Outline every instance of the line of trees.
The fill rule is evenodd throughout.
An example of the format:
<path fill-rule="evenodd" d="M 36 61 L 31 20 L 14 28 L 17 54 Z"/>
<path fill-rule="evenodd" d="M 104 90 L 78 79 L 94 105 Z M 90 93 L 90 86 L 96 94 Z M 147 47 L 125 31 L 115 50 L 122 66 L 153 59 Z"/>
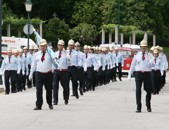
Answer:
<path fill-rule="evenodd" d="M 99 36 L 102 25 L 114 24 L 118 24 L 117 10 L 118 4 L 118 0 L 32 0 L 33 6 L 32 12 L 30 17 L 34 19 L 34 25 L 36 22 L 43 21 L 44 23 L 44 36 L 48 40 L 57 42 L 58 38 L 67 40 L 66 41 L 70 38 L 72 38 L 84 44 L 100 44 L 100 38 Z M 151 30 L 153 34 L 157 34 L 158 41 L 162 46 L 162 43 L 166 45 L 169 44 L 169 0 L 120 0 L 120 24 L 124 26 L 129 26 L 131 25 L 136 27 L 140 30 L 146 31 Z M 22 23 L 26 22 L 24 18 L 26 19 L 27 13 L 26 13 L 24 4 L 25 0 L 4 0 L 3 3 L 3 11 L 4 23 L 8 23 L 17 24 L 17 19 L 22 20 Z M 58 15 L 53 17 L 54 11 Z M 18 25 L 12 30 L 18 29 Z"/>

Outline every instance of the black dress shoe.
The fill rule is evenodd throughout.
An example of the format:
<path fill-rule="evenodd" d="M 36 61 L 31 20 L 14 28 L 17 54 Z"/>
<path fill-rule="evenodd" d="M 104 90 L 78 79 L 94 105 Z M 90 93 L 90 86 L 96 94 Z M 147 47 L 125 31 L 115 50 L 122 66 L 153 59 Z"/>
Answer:
<path fill-rule="evenodd" d="M 53 109 L 53 105 L 49 105 L 49 109 Z"/>
<path fill-rule="evenodd" d="M 80 95 L 83 96 L 83 91 L 80 91 Z"/>
<path fill-rule="evenodd" d="M 71 96 L 75 96 L 73 93 Z"/>
<path fill-rule="evenodd" d="M 58 105 L 58 103 L 56 102 L 54 102 L 53 105 Z"/>
<path fill-rule="evenodd" d="M 79 99 L 79 95 L 76 95 L 76 99 Z"/>
<path fill-rule="evenodd" d="M 68 101 L 65 101 L 65 105 L 68 105 Z"/>
<path fill-rule="evenodd" d="M 8 91 L 7 93 L 6 91 L 5 95 L 9 95 Z"/>
<path fill-rule="evenodd" d="M 141 113 L 141 110 L 136 110 L 136 113 Z"/>
<path fill-rule="evenodd" d="M 32 110 L 41 110 L 41 107 L 36 107 Z"/>
<path fill-rule="evenodd" d="M 148 113 L 149 112 L 152 112 L 152 109 L 151 108 L 147 108 Z"/>

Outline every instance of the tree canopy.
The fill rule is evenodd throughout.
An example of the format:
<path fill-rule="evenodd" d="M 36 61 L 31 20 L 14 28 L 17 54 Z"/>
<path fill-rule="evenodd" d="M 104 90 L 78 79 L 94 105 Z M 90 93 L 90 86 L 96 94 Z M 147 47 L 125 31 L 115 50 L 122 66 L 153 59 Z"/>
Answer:
<path fill-rule="evenodd" d="M 31 14 L 31 18 L 35 21 L 42 20 L 40 21 L 45 21 L 44 31 L 44 36 L 49 40 L 54 39 L 55 32 L 56 30 L 57 34 L 55 40 L 58 38 L 62 38 L 66 39 L 73 38 L 78 38 L 76 37 L 82 34 L 74 35 L 75 30 L 80 27 L 83 29 L 83 27 L 91 26 L 94 27 L 93 30 L 88 30 L 92 32 L 90 33 L 97 31 L 97 37 L 99 41 L 98 35 L 100 31 L 103 26 L 108 25 L 106 26 L 114 25 L 118 24 L 118 14 L 117 16 L 118 8 L 118 0 L 32 0 L 33 6 Z M 152 33 L 157 35 L 158 39 L 167 42 L 169 45 L 169 4 L 169 0 L 120 0 L 120 19 L 121 31 L 128 32 L 128 26 L 137 28 L 136 30 L 141 32 L 151 30 Z M 9 22 L 9 19 L 13 19 L 12 23 L 16 24 L 18 19 L 23 23 L 27 15 L 24 4 L 25 0 L 4 0 L 3 3 L 3 12 L 4 22 Z M 54 11 L 57 14 L 56 19 L 53 18 Z M 55 31 L 51 30 L 55 27 Z M 91 43 L 95 40 L 95 37 L 92 42 L 87 41 Z M 67 30 L 71 29 L 71 31 Z"/>

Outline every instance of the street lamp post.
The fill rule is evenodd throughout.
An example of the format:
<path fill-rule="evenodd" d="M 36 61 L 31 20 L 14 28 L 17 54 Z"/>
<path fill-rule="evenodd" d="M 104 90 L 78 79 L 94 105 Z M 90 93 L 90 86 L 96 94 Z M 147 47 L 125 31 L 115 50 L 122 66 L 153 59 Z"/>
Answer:
<path fill-rule="evenodd" d="M 56 26 L 54 22 L 54 36 L 53 39 L 54 37 L 53 41 L 54 39 L 53 44 L 55 47 L 55 40 L 56 30 Z M 54 12 L 53 17 L 56 18 L 57 14 L 56 16 L 56 12 Z"/>
<path fill-rule="evenodd" d="M 118 16 L 118 45 L 120 42 L 120 0 L 118 0 L 118 12 L 117 10 Z M 122 44 L 121 45 L 122 47 Z"/>
<path fill-rule="evenodd" d="M 29 51 L 29 43 L 30 29 L 30 13 L 32 10 L 32 4 L 31 0 L 26 0 L 25 4 L 25 8 L 27 12 L 28 26 L 28 32 L 27 36 L 28 40 L 28 44 L 27 45 Z"/>
<path fill-rule="evenodd" d="M 1 65 L 2 58 L 1 54 L 2 50 L 1 46 L 2 48 L 2 0 L 0 0 L 0 63 Z"/>

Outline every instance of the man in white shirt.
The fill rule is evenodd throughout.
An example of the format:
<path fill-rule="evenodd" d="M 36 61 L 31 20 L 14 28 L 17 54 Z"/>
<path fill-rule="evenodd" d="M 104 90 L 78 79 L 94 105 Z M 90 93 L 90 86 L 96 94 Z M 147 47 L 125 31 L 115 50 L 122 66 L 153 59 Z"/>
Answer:
<path fill-rule="evenodd" d="M 146 101 L 147 111 L 149 112 L 153 111 L 151 109 L 151 95 L 152 91 L 151 76 L 151 67 L 150 56 L 148 52 L 147 51 L 147 43 L 144 39 L 140 44 L 141 51 L 136 54 L 133 59 L 131 65 L 129 72 L 128 78 L 130 78 L 133 73 L 135 75 L 136 89 L 136 98 L 137 108 L 136 113 L 140 113 L 142 108 L 141 97 L 141 92 L 142 84 L 144 84 L 144 89 L 147 93 L 146 97 Z"/>
<path fill-rule="evenodd" d="M 46 99 L 50 109 L 53 109 L 52 100 L 52 89 L 53 79 L 52 68 L 53 60 L 49 53 L 48 52 L 47 45 L 47 41 L 44 39 L 42 39 L 40 43 L 40 51 L 39 51 L 36 53 L 35 53 L 31 67 L 31 71 L 29 76 L 29 80 L 32 80 L 34 70 L 35 72 L 36 70 L 36 99 L 37 97 L 36 104 L 36 108 L 35 106 L 34 110 L 41 110 L 43 102 L 43 85 L 45 86 L 46 92 Z"/>
<path fill-rule="evenodd" d="M 68 103 L 69 97 L 69 81 L 68 64 L 66 52 L 67 51 L 63 50 L 65 44 L 63 40 L 59 40 L 57 45 L 58 51 L 55 52 L 55 57 L 58 63 L 58 68 L 54 68 L 54 72 L 53 87 L 53 91 L 54 105 L 57 105 L 58 103 L 58 99 L 59 87 L 59 83 L 60 81 L 62 88 L 63 86 L 63 98 L 65 101 L 65 105 L 69 104 Z"/>

